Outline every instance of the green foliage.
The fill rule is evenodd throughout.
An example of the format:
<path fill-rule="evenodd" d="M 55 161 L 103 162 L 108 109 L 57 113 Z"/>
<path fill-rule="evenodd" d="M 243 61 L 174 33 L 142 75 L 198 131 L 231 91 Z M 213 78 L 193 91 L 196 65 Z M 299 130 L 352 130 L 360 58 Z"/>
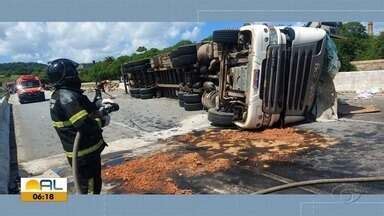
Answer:
<path fill-rule="evenodd" d="M 147 51 L 147 48 L 143 46 L 139 46 L 136 51 L 137 52 L 143 52 Z"/>
<path fill-rule="evenodd" d="M 338 55 L 341 62 L 341 71 L 352 71 L 357 69 L 349 61 L 366 60 L 377 59 L 384 58 L 384 36 L 369 36 L 366 31 L 366 29 L 361 23 L 357 22 L 347 22 L 349 23 L 344 23 L 340 29 L 339 35 L 345 38 L 341 39 L 336 39 L 335 41 L 338 51 Z"/>
<path fill-rule="evenodd" d="M 30 74 L 37 71 L 43 71 L 46 69 L 46 65 L 45 64 L 35 63 L 27 63 L 19 62 L 16 62 L 12 63 L 6 63 L 0 64 L 0 74 L 14 74 L 19 75 L 26 74 Z"/>
<path fill-rule="evenodd" d="M 15 62 L 13 63 L 6 63 L 0 64 L 0 81 L 4 83 L 9 81 L 13 81 L 16 80 L 19 75 L 29 74 L 33 74 L 39 76 L 44 82 L 46 78 L 45 75 L 46 66 L 45 64 L 35 63 L 31 63 Z"/>
<path fill-rule="evenodd" d="M 340 29 L 340 34 L 346 37 L 352 38 L 356 38 L 363 39 L 368 37 L 365 26 L 364 26 L 359 22 L 349 22 L 343 24 Z"/>
<path fill-rule="evenodd" d="M 121 56 L 115 59 L 112 57 L 108 57 L 101 61 L 97 62 L 89 67 L 79 71 L 80 73 L 80 78 L 85 82 L 98 81 L 110 79 L 119 79 L 121 72 L 121 65 L 125 63 L 130 62 L 136 61 L 144 59 L 151 58 L 159 54 L 169 52 L 180 46 L 181 46 L 193 43 L 188 40 L 183 40 L 170 47 L 165 48 L 161 50 L 154 48 L 148 50 L 144 47 L 146 50 L 142 52 L 138 52 L 128 55 Z"/>

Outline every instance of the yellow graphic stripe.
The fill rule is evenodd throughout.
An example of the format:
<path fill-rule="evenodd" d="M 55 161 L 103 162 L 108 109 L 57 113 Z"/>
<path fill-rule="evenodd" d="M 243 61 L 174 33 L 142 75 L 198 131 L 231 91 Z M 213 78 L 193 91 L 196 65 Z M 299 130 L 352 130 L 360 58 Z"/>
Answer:
<path fill-rule="evenodd" d="M 77 156 L 80 157 L 91 153 L 98 150 L 104 143 L 103 139 L 101 139 L 98 143 L 88 148 L 78 151 L 78 152 Z M 65 152 L 66 156 L 71 158 L 73 155 L 73 153 L 71 152 Z"/>

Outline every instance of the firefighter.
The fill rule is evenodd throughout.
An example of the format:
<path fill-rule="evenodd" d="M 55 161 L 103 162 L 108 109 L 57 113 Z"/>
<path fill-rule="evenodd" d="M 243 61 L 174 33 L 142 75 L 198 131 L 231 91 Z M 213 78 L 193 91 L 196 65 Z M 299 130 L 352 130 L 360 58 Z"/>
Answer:
<path fill-rule="evenodd" d="M 109 116 L 100 114 L 98 105 L 96 105 L 101 103 L 92 102 L 84 95 L 81 89 L 81 83 L 77 69 L 78 64 L 68 59 L 57 59 L 48 63 L 47 76 L 50 84 L 54 89 L 50 102 L 50 112 L 54 127 L 62 143 L 63 148 L 70 165 L 72 165 L 72 154 L 75 137 L 77 132 L 81 133 L 77 162 L 78 174 L 78 180 L 80 187 L 80 193 L 85 194 L 89 193 L 98 194 L 101 192 L 102 183 L 101 174 L 101 159 L 100 155 L 106 145 L 103 139 L 102 132 L 102 128 L 109 123 Z"/>

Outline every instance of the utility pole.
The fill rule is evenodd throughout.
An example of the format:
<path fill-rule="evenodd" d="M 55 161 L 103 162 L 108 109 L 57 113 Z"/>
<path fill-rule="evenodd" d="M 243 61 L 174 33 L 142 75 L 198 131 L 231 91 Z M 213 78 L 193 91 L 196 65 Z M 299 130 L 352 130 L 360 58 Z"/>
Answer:
<path fill-rule="evenodd" d="M 373 34 L 373 23 L 374 22 L 370 21 L 368 23 L 367 31 L 369 36 L 372 36 Z"/>

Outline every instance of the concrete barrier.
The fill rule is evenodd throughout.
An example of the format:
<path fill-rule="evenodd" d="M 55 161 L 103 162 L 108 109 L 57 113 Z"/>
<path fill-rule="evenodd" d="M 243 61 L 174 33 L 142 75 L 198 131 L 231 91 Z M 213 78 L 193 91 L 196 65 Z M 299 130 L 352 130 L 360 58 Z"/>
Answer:
<path fill-rule="evenodd" d="M 0 99 L 0 194 L 7 194 L 8 192 L 9 181 L 10 169 L 10 151 L 9 147 L 10 135 L 10 108 L 8 102 L 8 97 L 3 97 L 1 98 Z"/>
<path fill-rule="evenodd" d="M 351 64 L 355 66 L 358 72 L 359 71 L 369 71 L 380 70 L 384 70 L 384 59 L 377 59 L 375 60 L 354 61 L 351 61 Z"/>
<path fill-rule="evenodd" d="M 375 71 L 365 71 L 343 72 L 339 72 L 336 76 L 334 80 L 336 91 L 340 92 L 345 91 L 355 91 L 355 92 L 368 90 L 373 89 L 379 89 L 384 90 L 384 70 L 379 70 Z"/>

